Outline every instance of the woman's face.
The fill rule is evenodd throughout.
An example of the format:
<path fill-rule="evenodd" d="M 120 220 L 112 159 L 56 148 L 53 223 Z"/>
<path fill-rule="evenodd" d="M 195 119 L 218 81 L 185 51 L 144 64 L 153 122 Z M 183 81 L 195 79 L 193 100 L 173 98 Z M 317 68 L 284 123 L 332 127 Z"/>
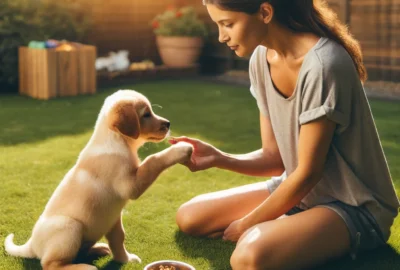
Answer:
<path fill-rule="evenodd" d="M 213 4 L 207 4 L 207 10 L 212 20 L 217 24 L 219 31 L 219 41 L 222 43 L 226 43 L 228 47 L 235 51 L 236 55 L 241 57 L 251 55 L 257 46 L 261 44 L 265 37 L 267 32 L 267 24 L 265 24 L 260 13 L 252 15 L 242 12 L 226 11 Z"/>

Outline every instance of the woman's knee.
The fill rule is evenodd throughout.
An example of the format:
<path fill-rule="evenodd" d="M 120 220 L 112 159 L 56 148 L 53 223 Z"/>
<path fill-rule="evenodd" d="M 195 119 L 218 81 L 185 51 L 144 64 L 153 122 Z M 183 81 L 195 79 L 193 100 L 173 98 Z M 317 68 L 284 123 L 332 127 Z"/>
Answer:
<path fill-rule="evenodd" d="M 191 201 L 190 201 L 186 203 L 182 205 L 181 205 L 176 214 L 176 222 L 178 226 L 181 231 L 187 234 L 194 235 L 199 235 L 201 234 L 199 230 L 201 228 L 200 223 L 201 221 L 196 210 L 196 206 L 191 203 Z"/>
<path fill-rule="evenodd" d="M 261 269 L 271 269 L 266 262 L 273 261 L 273 243 L 263 241 L 262 243 L 256 239 L 257 230 L 252 230 L 250 229 L 243 238 L 241 238 L 236 247 L 231 257 L 230 262 L 233 270 L 240 269 L 256 270 Z"/>
<path fill-rule="evenodd" d="M 233 270 L 239 270 L 244 269 L 251 270 L 266 269 L 263 263 L 265 259 L 265 254 L 269 254 L 264 251 L 260 250 L 260 247 L 256 244 L 241 241 L 243 242 L 239 242 L 233 253 L 230 259 L 230 263 Z"/>

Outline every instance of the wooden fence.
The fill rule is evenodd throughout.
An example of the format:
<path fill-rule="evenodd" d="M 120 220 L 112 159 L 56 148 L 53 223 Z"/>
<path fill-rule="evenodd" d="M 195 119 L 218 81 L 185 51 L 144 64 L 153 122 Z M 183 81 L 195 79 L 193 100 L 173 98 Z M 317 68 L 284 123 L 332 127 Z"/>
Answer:
<path fill-rule="evenodd" d="M 350 28 L 355 37 L 360 41 L 363 51 L 364 59 L 369 75 L 370 80 L 400 81 L 400 0 L 352 0 L 350 3 Z"/>

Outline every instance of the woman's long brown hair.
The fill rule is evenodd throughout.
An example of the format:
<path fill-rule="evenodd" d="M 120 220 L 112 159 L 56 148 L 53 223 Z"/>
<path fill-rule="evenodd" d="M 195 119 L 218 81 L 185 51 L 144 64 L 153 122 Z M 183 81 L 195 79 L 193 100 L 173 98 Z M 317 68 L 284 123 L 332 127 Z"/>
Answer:
<path fill-rule="evenodd" d="M 350 33 L 346 25 L 341 22 L 335 12 L 329 8 L 326 2 L 322 0 L 203 0 L 203 4 L 214 4 L 224 10 L 243 12 L 250 14 L 254 14 L 260 10 L 261 4 L 266 2 L 271 4 L 274 9 L 274 17 L 278 23 L 286 27 L 295 32 L 306 32 L 313 33 L 321 37 L 326 37 L 331 39 L 342 45 L 350 55 L 354 63 L 361 81 L 365 82 L 367 78 L 367 73 L 363 61 L 361 49 L 358 42 Z"/>

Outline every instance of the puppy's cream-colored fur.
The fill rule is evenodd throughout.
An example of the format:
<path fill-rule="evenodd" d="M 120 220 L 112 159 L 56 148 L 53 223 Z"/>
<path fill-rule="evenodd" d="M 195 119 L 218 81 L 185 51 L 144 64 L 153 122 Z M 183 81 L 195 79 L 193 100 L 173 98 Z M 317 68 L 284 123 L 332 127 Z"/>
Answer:
<path fill-rule="evenodd" d="M 142 163 L 139 159 L 137 151 L 146 142 L 160 142 L 169 134 L 169 122 L 165 119 L 154 114 L 147 98 L 141 94 L 132 90 L 120 90 L 107 98 L 99 114 L 92 137 L 80 154 L 75 166 L 69 171 L 54 192 L 33 229 L 31 237 L 23 246 L 16 246 L 13 242 L 14 235 L 10 234 L 5 241 L 5 249 L 10 255 L 29 258 L 40 258 L 43 269 L 96 269 L 96 267 L 85 264 L 72 264 L 78 253 L 82 252 L 103 255 L 112 253 L 114 260 L 125 263 L 131 261 L 140 261 L 138 256 L 128 253 L 124 245 L 125 235 L 121 218 L 121 212 L 123 208 L 130 199 L 137 199 L 155 180 L 160 173 L 167 168 L 177 163 L 185 163 L 190 157 L 193 149 L 191 145 L 184 143 L 177 144 L 148 157 Z M 104 235 L 108 241 L 108 245 L 96 242 Z"/>

